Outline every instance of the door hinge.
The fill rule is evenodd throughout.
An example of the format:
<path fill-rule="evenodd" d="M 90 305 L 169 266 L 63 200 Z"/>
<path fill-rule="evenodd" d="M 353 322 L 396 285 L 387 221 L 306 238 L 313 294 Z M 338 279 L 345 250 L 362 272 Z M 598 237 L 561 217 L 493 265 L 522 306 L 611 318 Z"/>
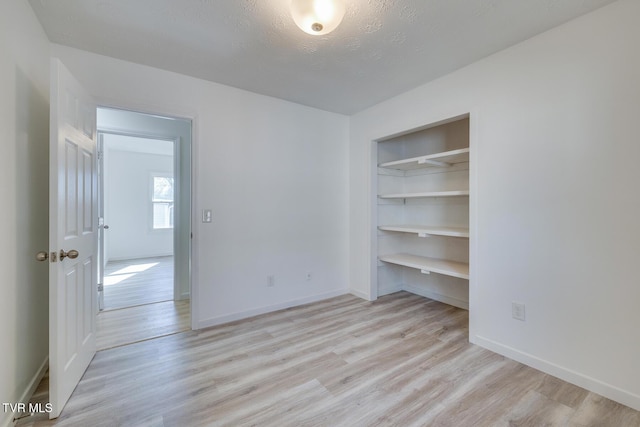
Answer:
<path fill-rule="evenodd" d="M 103 151 L 97 151 L 97 156 L 98 160 L 101 160 L 103 157 Z"/>

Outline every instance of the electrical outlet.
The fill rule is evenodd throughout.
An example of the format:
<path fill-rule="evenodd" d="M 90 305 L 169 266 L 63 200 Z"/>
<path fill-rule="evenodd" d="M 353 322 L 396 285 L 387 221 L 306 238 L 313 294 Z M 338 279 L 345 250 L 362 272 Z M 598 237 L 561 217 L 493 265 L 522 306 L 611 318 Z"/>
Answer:
<path fill-rule="evenodd" d="M 275 285 L 275 277 L 274 275 L 271 275 L 267 276 L 267 286 L 270 287 L 274 287 Z"/>
<path fill-rule="evenodd" d="M 525 321 L 525 304 L 514 302 L 512 302 L 512 316 L 513 318 L 518 320 Z"/>

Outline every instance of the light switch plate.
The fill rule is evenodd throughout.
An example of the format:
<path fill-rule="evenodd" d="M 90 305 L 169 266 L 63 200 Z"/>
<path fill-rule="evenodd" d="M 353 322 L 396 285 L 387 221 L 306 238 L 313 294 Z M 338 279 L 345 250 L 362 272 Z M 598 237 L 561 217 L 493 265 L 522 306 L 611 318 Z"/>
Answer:
<path fill-rule="evenodd" d="M 211 223 L 212 221 L 212 210 L 210 209 L 206 209 L 202 211 L 202 222 L 205 223 Z"/>

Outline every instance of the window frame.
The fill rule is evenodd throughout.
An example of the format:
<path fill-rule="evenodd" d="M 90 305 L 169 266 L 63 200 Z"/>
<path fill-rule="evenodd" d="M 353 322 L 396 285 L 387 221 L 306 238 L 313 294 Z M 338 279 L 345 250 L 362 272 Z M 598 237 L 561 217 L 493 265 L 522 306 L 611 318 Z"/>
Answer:
<path fill-rule="evenodd" d="M 162 232 L 173 231 L 175 228 L 175 175 L 171 172 L 150 172 L 150 193 L 149 197 L 150 207 L 150 228 L 152 232 Z M 173 180 L 173 196 L 171 201 L 161 200 L 155 200 L 155 178 L 165 178 Z M 155 216 L 155 206 L 159 204 L 170 204 L 169 210 L 171 211 L 169 220 L 170 226 L 166 227 L 156 227 Z"/>

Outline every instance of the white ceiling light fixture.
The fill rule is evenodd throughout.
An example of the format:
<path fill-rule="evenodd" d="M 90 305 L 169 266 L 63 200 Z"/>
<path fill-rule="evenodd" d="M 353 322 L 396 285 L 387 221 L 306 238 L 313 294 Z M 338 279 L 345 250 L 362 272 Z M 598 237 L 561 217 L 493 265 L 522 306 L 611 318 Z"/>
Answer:
<path fill-rule="evenodd" d="M 297 26 L 305 32 L 312 35 L 324 35 L 329 33 L 335 29 L 341 22 L 344 16 L 346 8 L 343 0 L 292 0 L 291 5 L 291 10 L 292 16 Z"/>

